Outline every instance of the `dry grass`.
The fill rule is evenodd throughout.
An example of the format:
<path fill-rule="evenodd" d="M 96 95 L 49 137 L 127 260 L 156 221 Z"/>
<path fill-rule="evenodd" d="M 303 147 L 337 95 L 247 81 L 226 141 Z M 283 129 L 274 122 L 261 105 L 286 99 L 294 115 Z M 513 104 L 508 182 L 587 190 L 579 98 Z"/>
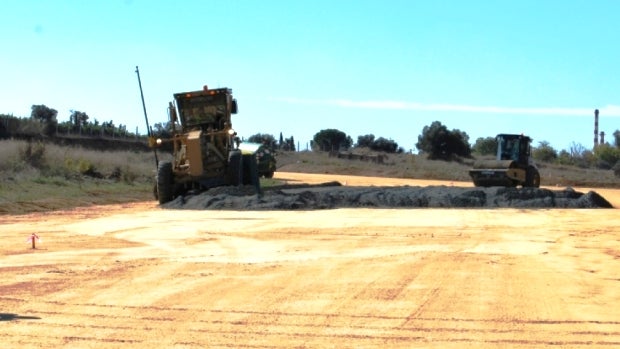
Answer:
<path fill-rule="evenodd" d="M 409 154 L 390 154 L 384 164 L 377 164 L 356 160 L 341 159 L 333 157 L 329 157 L 327 153 L 305 152 L 297 153 L 279 153 L 278 158 L 278 169 L 282 171 L 316 173 L 346 174 L 400 178 L 432 179 L 454 181 L 471 181 L 468 171 L 476 160 L 467 158 L 461 162 L 450 162 L 429 160 L 424 156 Z M 576 167 L 543 163 L 538 165 L 541 175 L 541 184 L 547 186 L 553 186 L 620 187 L 620 183 L 612 170 L 584 169 Z"/>
<path fill-rule="evenodd" d="M 0 155 L 0 213 L 23 213 L 37 211 L 45 211 L 78 206 L 135 201 L 152 199 L 152 188 L 155 171 L 155 166 L 152 154 L 126 151 L 118 152 L 102 152 L 75 147 L 60 146 L 52 144 L 31 143 L 14 140 L 2 140 L 0 144 L 2 151 Z"/>
<path fill-rule="evenodd" d="M 16 140 L 2 140 L 0 146 L 3 150 L 0 156 L 0 172 L 12 174 L 19 174 L 18 178 L 30 178 L 34 176 L 62 176 L 70 178 L 82 174 L 88 170 L 104 177 L 109 177 L 120 173 L 121 179 L 127 182 L 142 181 L 149 179 L 154 175 L 155 165 L 152 153 L 128 151 L 104 152 L 69 146 L 63 146 Z"/>

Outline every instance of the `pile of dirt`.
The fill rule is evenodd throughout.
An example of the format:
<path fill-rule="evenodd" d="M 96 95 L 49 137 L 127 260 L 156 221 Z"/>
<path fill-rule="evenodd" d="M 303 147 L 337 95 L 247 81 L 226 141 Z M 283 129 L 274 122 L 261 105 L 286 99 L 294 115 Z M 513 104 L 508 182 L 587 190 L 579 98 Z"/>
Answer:
<path fill-rule="evenodd" d="M 177 209 L 286 210 L 301 210 L 368 207 L 375 208 L 545 208 L 614 208 L 609 202 L 593 190 L 585 194 L 569 188 L 561 190 L 551 190 L 539 188 L 509 188 L 505 187 L 475 188 L 440 186 L 358 187 L 342 186 L 337 181 L 326 184 L 276 187 L 265 189 L 261 195 L 256 194 L 255 189 L 249 186 L 231 187 L 218 187 L 202 193 L 185 195 L 163 205 L 164 208 Z"/>

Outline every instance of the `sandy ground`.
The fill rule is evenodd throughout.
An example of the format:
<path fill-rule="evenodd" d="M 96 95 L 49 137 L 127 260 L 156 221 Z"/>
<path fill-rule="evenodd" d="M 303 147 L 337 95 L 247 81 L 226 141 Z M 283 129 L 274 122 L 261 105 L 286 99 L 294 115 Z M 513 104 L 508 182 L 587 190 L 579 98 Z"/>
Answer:
<path fill-rule="evenodd" d="M 220 211 L 162 210 L 153 202 L 100 206 L 50 213 L 0 217 L 0 342 L 3 348 L 205 348 L 413 348 L 620 348 L 620 216 L 617 209 L 486 209 L 347 209 L 304 211 Z M 419 181 L 375 178 L 277 173 L 290 182 L 318 183 L 335 180 L 352 185 L 425 185 Z M 616 207 L 620 206 L 620 190 L 595 189 Z M 34 251 L 26 240 L 33 232 L 42 237 Z M 470 185 L 466 183 L 426 182 L 435 185 Z"/>

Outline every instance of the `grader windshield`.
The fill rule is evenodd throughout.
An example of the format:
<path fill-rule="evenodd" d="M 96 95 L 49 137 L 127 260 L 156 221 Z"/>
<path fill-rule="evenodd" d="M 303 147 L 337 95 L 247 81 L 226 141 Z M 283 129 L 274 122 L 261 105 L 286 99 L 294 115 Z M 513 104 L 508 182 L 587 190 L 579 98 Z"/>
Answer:
<path fill-rule="evenodd" d="M 174 94 L 174 96 L 179 113 L 179 120 L 184 130 L 193 129 L 197 129 L 219 131 L 231 127 L 231 114 L 236 114 L 236 102 L 232 97 L 232 90 L 225 88 L 209 90 L 205 88 L 205 90 Z"/>

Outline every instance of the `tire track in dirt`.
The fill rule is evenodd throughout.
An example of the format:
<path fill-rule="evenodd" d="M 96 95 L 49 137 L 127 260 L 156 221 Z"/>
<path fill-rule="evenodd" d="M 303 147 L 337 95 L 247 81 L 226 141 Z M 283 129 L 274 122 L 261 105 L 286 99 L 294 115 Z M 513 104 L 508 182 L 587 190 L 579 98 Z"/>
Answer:
<path fill-rule="evenodd" d="M 353 345 L 380 345 L 385 342 L 398 343 L 459 343 L 501 345 L 553 346 L 557 345 L 580 346 L 596 345 L 613 347 L 620 343 L 620 322 L 608 321 L 546 320 L 508 317 L 502 318 L 432 317 L 438 307 L 435 303 L 451 298 L 445 283 L 459 281 L 453 276 L 468 268 L 468 262 L 485 262 L 488 269 L 498 264 L 518 264 L 514 261 L 491 256 L 460 252 L 444 253 L 436 252 L 422 255 L 420 260 L 411 259 L 401 266 L 393 266 L 394 270 L 375 277 L 361 291 L 347 299 L 339 298 L 341 304 L 330 312 L 309 312 L 277 311 L 284 308 L 275 303 L 269 307 L 275 311 L 252 311 L 240 309 L 230 309 L 157 306 L 134 306 L 97 303 L 73 303 L 54 301 L 39 302 L 41 308 L 69 309 L 80 310 L 71 312 L 44 310 L 27 312 L 42 317 L 44 321 L 36 321 L 38 331 L 61 334 L 55 337 L 44 337 L 47 343 L 79 343 L 91 345 L 106 343 L 160 344 L 147 341 L 149 332 L 167 330 L 175 327 L 179 319 L 185 319 L 183 329 L 175 329 L 177 341 L 170 345 L 179 345 L 178 338 L 203 338 L 184 344 L 230 347 L 286 347 L 345 340 Z M 383 304 L 389 304 L 401 298 L 412 299 L 419 305 L 411 315 L 405 316 L 370 315 L 355 307 L 365 302 L 364 298 L 371 298 Z M 0 304 L 28 304 L 28 298 L 0 297 Z M 31 334 L 12 333 L 10 337 L 13 344 L 24 344 Z M 96 331 L 99 336 L 72 335 L 79 329 Z M 422 292 L 406 293 L 415 282 L 427 288 Z M 395 262 L 384 256 L 370 259 L 390 266 Z M 118 325 L 83 325 L 103 319 Z M 469 249 L 480 241 L 476 239 L 460 245 L 462 250 Z M 419 273 L 397 274 L 397 269 L 421 269 Z M 452 272 L 440 273 L 444 262 L 454 266 Z M 547 339 L 531 338 L 531 333 L 543 333 Z M 351 270 L 352 261 L 342 264 L 342 270 Z M 206 340 L 205 336 L 218 338 L 217 342 Z M 131 325 L 121 327 L 117 323 L 126 323 Z M 446 260 L 446 254 L 453 257 Z M 274 342 L 283 344 L 274 346 Z"/>
<path fill-rule="evenodd" d="M 417 318 L 418 325 L 400 327 L 363 325 L 377 320 L 398 323 L 406 321 L 409 317 L 344 314 L 337 312 L 300 313 L 290 312 L 265 312 L 219 309 L 206 309 L 203 319 L 185 321 L 183 328 L 176 329 L 176 338 L 193 338 L 192 342 L 174 341 L 174 345 L 185 344 L 248 348 L 252 347 L 277 348 L 311 344 L 314 339 L 322 343 L 326 340 L 346 340 L 349 345 L 377 345 L 386 341 L 396 344 L 421 343 L 522 345 L 585 346 L 593 345 L 614 347 L 620 345 L 620 331 L 596 330 L 584 331 L 576 330 L 574 325 L 619 326 L 620 322 L 613 321 L 537 320 L 446 318 Z M 187 312 L 195 313 L 199 309 L 146 306 L 124 307 L 101 304 L 78 304 L 51 302 L 55 306 L 68 306 L 74 309 L 83 308 L 81 312 L 43 311 L 36 312 L 42 321 L 20 321 L 20 330 L 10 335 L 12 344 L 26 344 L 36 331 L 38 340 L 44 339 L 46 343 L 64 345 L 73 343 L 81 345 L 132 344 L 146 345 L 155 343 L 148 339 L 148 333 L 175 326 L 178 319 L 186 317 Z M 544 332 L 552 338 L 563 338 L 559 340 L 527 339 L 533 331 L 540 331 L 541 325 L 547 327 Z M 110 316 L 95 309 L 124 311 L 128 308 L 144 315 L 136 316 L 130 314 Z M 89 319 L 105 317 L 112 325 L 89 325 Z M 222 317 L 237 317 L 241 315 L 247 320 L 221 320 Z M 152 316 L 148 312 L 167 312 L 167 316 Z M 519 329 L 501 329 L 516 324 L 525 325 Z M 497 324 L 499 328 L 489 328 L 489 324 Z M 331 319 L 328 326 L 321 320 Z M 12 301 L 27 301 L 20 298 Z M 333 323 L 343 323 L 340 327 Z M 352 321 L 361 325 L 350 324 Z M 222 339 L 231 338 L 230 342 Z"/>
<path fill-rule="evenodd" d="M 617 236 L 618 216 L 595 210 L 338 210 L 331 212 L 172 212 L 152 208 L 151 212 L 119 213 L 91 220 L 92 235 L 108 237 L 100 241 L 90 237 L 84 253 L 75 254 L 76 245 L 32 252 L 33 263 L 22 265 L 12 259 L 14 247 L 7 245 L 1 253 L 7 266 L 1 270 L 0 312 L 17 316 L 0 316 L 0 342 L 7 348 L 79 347 L 100 348 L 203 348 L 381 347 L 394 348 L 456 348 L 539 347 L 604 348 L 620 347 L 620 321 L 614 312 L 619 300 L 616 294 L 619 246 Z M 97 253 L 115 238 L 116 253 Z M 58 238 L 72 238 L 77 233 L 58 228 Z M 140 240 L 148 247 L 152 241 L 156 248 L 135 248 Z M 0 228 L 3 239 L 17 234 Z M 50 264 L 38 264 L 50 256 Z M 39 229 L 26 222 L 25 228 Z M 126 230 L 136 226 L 146 230 Z"/>

